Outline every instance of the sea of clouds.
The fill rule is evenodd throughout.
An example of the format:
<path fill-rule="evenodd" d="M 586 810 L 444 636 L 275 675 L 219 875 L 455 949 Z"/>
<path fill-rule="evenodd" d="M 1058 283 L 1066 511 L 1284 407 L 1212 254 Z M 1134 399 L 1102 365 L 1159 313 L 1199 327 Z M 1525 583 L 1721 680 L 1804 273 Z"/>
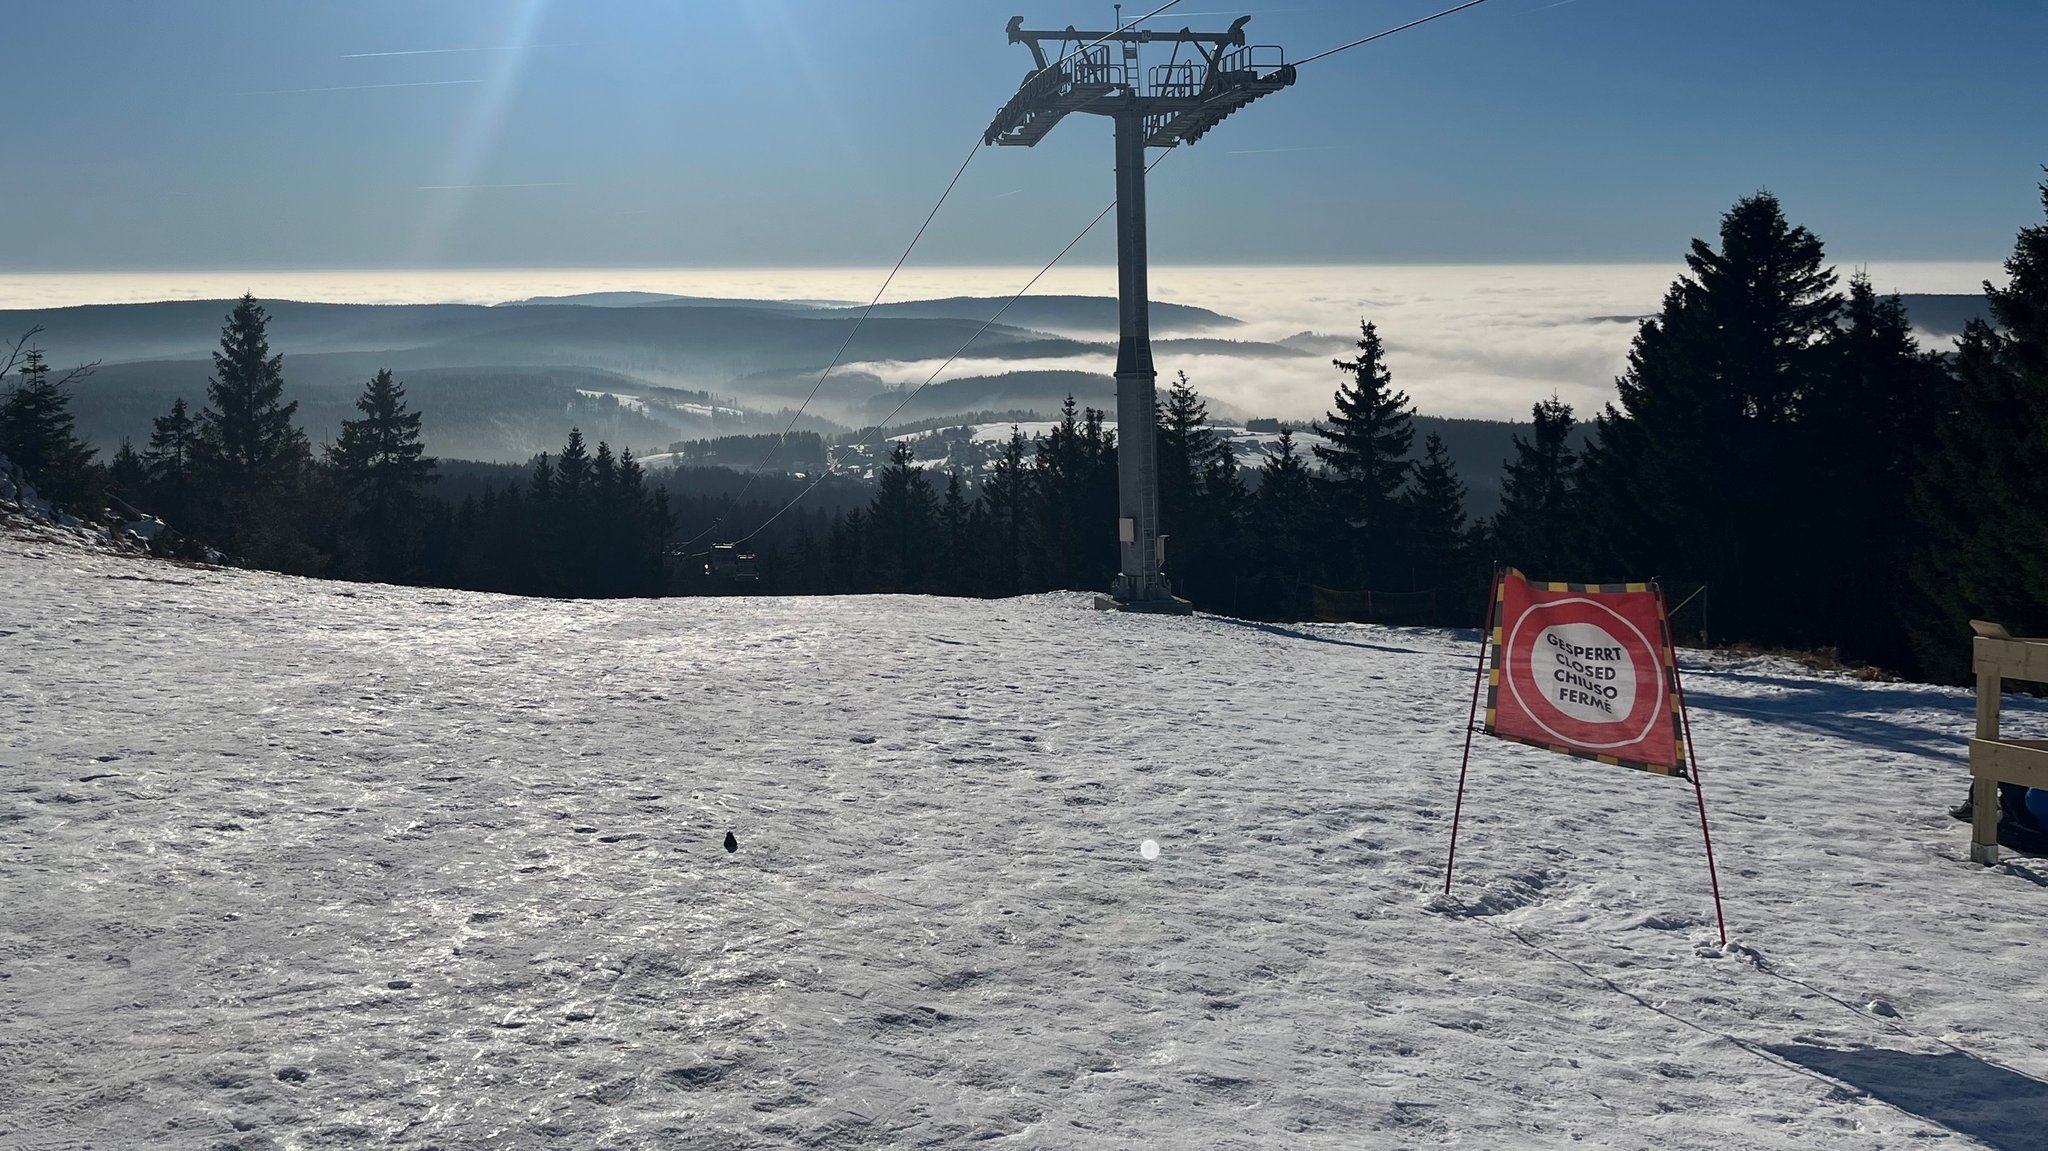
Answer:
<path fill-rule="evenodd" d="M 1395 381 L 1423 412 L 1440 416 L 1526 419 L 1531 404 L 1556 394 L 1589 417 L 1611 398 L 1639 318 L 1653 314 L 1681 267 L 1675 264 L 1494 266 L 1155 266 L 1150 273 L 1153 299 L 1204 307 L 1245 321 L 1213 336 L 1275 342 L 1307 331 L 1354 340 L 1364 320 L 1377 325 Z M 41 308 L 150 300 L 232 298 L 246 291 L 267 298 L 371 303 L 493 302 L 604 291 L 652 291 L 697 296 L 866 303 L 888 275 L 878 268 L 655 269 L 651 268 L 0 274 L 0 308 Z M 1322 414 L 1340 377 L 1328 361 L 1343 345 L 1334 340 L 1298 356 L 1263 359 L 1161 351 L 1157 365 L 1164 381 L 1183 371 L 1220 413 L 1306 418 Z M 904 268 L 882 298 L 908 300 L 961 295 L 1007 297 L 1025 284 L 1036 269 L 1005 267 Z M 1881 292 L 1969 293 L 2002 276 L 1997 264 L 1987 263 L 1879 263 L 1838 266 L 1843 274 L 1865 270 Z M 1109 353 L 1025 362 L 973 355 L 971 347 L 940 378 L 995 374 L 1024 368 L 1111 371 Z M 1113 267 L 1057 268 L 1038 282 L 1034 294 L 1115 294 Z M 925 382 L 939 362 L 848 364 L 892 384 Z"/>

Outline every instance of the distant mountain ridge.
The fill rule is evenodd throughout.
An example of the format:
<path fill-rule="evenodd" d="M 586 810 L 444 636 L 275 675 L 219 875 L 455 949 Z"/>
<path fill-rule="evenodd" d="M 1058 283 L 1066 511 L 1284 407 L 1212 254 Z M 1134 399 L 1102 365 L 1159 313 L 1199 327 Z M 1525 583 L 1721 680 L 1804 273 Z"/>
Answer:
<path fill-rule="evenodd" d="M 1988 301 L 1982 293 L 1970 294 L 1901 294 L 1900 299 L 1914 328 L 1936 337 L 1951 337 L 1960 335 L 1971 320 L 1980 319 L 1987 323 L 1993 323 Z"/>
<path fill-rule="evenodd" d="M 1062 295 L 1033 295 L 1011 300 L 1006 297 L 952 297 L 928 300 L 881 303 L 874 308 L 875 314 L 910 317 L 985 320 L 1001 311 L 1003 324 L 1063 332 L 1089 331 L 1114 333 L 1120 326 L 1119 302 L 1113 297 Z M 1202 307 L 1153 301 L 1148 312 L 1153 333 L 1205 331 L 1242 325 L 1240 320 Z M 858 313 L 858 307 L 843 310 Z"/>
<path fill-rule="evenodd" d="M 861 308 L 803 302 L 733 300 L 622 292 L 526 300 L 507 306 L 452 304 L 371 305 L 267 300 L 272 350 L 284 354 L 287 398 L 300 403 L 300 420 L 317 443 L 334 437 L 367 379 L 381 367 L 396 371 L 424 418 L 429 451 L 439 455 L 515 462 L 560 446 L 570 425 L 637 452 L 661 450 L 674 441 L 776 428 L 817 388 L 800 428 L 822 431 L 868 424 L 895 410 L 907 391 L 889 386 L 905 375 L 884 365 L 945 361 L 973 337 L 971 374 L 937 380 L 893 418 L 898 423 L 986 410 L 1054 412 L 1070 392 L 1084 404 L 1114 410 L 1114 380 L 1102 369 L 1114 349 L 1115 299 L 1083 296 L 1027 297 L 1014 303 L 997 325 L 982 328 L 1004 301 L 976 296 L 883 303 L 861 322 Z M 176 397 L 200 405 L 228 299 L 0 311 L 0 336 L 44 328 L 38 340 L 58 365 L 99 359 L 100 372 L 73 393 L 80 432 L 107 456 L 125 438 L 140 446 Z M 1303 332 L 1275 343 L 1227 337 L 1239 320 L 1204 309 L 1154 303 L 1155 349 L 1162 354 L 1325 360 L 1350 348 L 1352 336 Z M 1989 309 L 1980 295 L 1911 294 L 1902 298 L 1915 327 L 1933 351 Z M 1511 445 L 1491 432 L 1451 446 L 1469 483 L 1483 490 Z M 820 371 L 854 335 L 841 366 L 819 385 Z M 1004 360 L 1033 370 L 1002 372 Z"/>
<path fill-rule="evenodd" d="M 704 307 L 746 307 L 770 310 L 814 310 L 841 307 L 844 303 L 833 301 L 791 301 L 691 296 L 637 291 L 583 293 L 560 296 L 540 296 L 502 302 L 493 307 L 572 306 L 601 307 L 656 307 L 679 306 Z"/>

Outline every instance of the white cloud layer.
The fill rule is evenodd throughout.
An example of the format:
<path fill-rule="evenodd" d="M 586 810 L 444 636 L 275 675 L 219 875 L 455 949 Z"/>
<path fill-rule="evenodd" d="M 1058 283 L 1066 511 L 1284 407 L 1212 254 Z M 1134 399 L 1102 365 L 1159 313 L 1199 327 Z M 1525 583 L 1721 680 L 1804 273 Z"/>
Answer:
<path fill-rule="evenodd" d="M 1555 393 L 1589 416 L 1610 398 L 1635 328 L 1624 318 L 1651 314 L 1680 268 L 1675 265 L 1153 267 L 1154 299 L 1199 306 L 1243 319 L 1246 325 L 1217 335 L 1275 341 L 1306 330 L 1355 338 L 1361 318 L 1378 325 L 1395 379 L 1423 412 L 1446 416 L 1525 419 L 1532 404 Z M 866 302 L 884 278 L 881 269 L 548 269 L 528 270 L 137 273 L 0 275 L 0 307 L 31 308 L 145 300 L 230 298 L 251 290 L 260 297 L 376 303 L 443 302 L 491 303 L 540 295 L 639 290 L 701 296 Z M 1241 414 L 1304 418 L 1322 413 L 1339 378 L 1325 354 L 1265 360 L 1160 352 L 1162 380 L 1181 370 L 1219 407 Z M 1007 297 L 1030 278 L 1033 268 L 905 268 L 884 298 L 895 301 L 961 295 Z M 1881 291 L 1975 293 L 1984 279 L 2002 279 L 1995 262 L 1862 264 Z M 1028 362 L 968 357 L 947 368 L 944 379 L 1029 368 L 1110 371 L 1110 356 Z M 1055 268 L 1034 290 L 1036 294 L 1114 294 L 1116 273 L 1108 267 Z M 922 383 L 937 361 L 860 365 L 891 383 Z"/>

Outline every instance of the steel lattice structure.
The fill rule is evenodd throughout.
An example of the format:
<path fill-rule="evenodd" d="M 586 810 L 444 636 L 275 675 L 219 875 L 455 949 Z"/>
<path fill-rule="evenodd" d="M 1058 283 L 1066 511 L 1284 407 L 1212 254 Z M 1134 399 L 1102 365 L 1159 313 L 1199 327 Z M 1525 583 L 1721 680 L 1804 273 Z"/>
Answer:
<path fill-rule="evenodd" d="M 1278 47 L 1249 45 L 1244 30 L 1251 17 L 1243 16 L 1222 33 L 1167 32 L 1125 27 L 1106 32 L 1029 30 L 1017 16 L 1007 26 L 1009 42 L 1028 45 L 1036 66 L 986 130 L 984 144 L 1029 147 L 1039 142 L 1065 117 L 1076 112 L 1111 117 L 1115 126 L 1120 325 L 1117 369 L 1119 448 L 1119 532 L 1121 569 L 1111 594 L 1126 610 L 1185 610 L 1185 602 L 1174 598 L 1163 570 L 1164 537 L 1159 533 L 1155 399 L 1156 375 L 1150 346 L 1145 187 L 1147 149 L 1194 143 L 1225 118 L 1255 100 L 1293 84 L 1296 74 Z M 1141 44 L 1173 44 L 1170 62 L 1143 69 L 1140 58 Z M 1182 62 L 1181 51 L 1189 50 L 1194 58 Z"/>

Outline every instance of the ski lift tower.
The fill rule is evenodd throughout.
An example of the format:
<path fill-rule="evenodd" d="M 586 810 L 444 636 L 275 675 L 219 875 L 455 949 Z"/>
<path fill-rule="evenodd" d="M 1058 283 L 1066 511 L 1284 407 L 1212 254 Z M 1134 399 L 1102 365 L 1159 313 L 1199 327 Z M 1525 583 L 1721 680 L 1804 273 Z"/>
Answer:
<path fill-rule="evenodd" d="M 1117 28 L 1109 32 L 1028 30 L 1017 16 L 1007 26 L 1008 42 L 1028 45 L 1036 66 L 985 132 L 984 144 L 1030 147 L 1041 141 L 1068 113 L 1083 112 L 1114 119 L 1119 275 L 1120 337 L 1116 374 L 1119 439 L 1119 533 L 1121 569 L 1111 593 L 1124 610 L 1186 612 L 1186 602 L 1175 598 L 1162 571 L 1164 539 L 1159 532 L 1154 366 L 1150 346 L 1145 193 L 1146 149 L 1194 143 L 1224 118 L 1255 100 L 1293 84 L 1296 74 L 1278 47 L 1248 45 L 1244 29 L 1251 17 L 1241 16 L 1223 33 L 1153 31 L 1123 26 L 1118 5 Z M 1148 42 L 1173 44 L 1170 62 L 1142 71 L 1139 48 Z"/>

